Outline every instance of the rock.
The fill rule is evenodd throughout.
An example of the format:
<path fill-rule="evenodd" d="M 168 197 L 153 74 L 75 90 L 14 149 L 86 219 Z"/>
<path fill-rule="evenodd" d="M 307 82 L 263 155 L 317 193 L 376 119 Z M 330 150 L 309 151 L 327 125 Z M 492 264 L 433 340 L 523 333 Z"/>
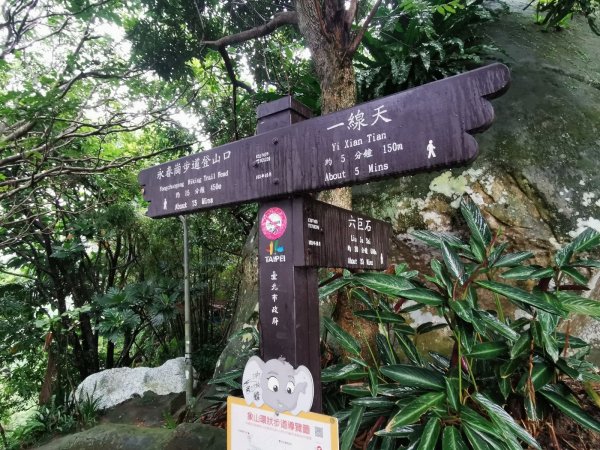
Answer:
<path fill-rule="evenodd" d="M 194 449 L 215 450 L 226 449 L 226 431 L 219 428 L 197 423 L 184 423 L 174 429 L 158 428 L 148 428 L 130 425 L 116 424 L 105 424 L 74 434 L 59 438 L 45 445 L 37 448 L 39 450 L 166 450 L 190 450 Z"/>
<path fill-rule="evenodd" d="M 135 396 L 142 396 L 147 390 L 160 395 L 185 392 L 185 359 L 181 357 L 166 361 L 162 366 L 155 368 L 140 367 L 136 368 L 121 368 L 105 370 L 89 376 L 78 386 L 75 392 L 76 399 L 80 401 L 87 399 L 97 399 L 99 409 L 106 409 L 119 404 Z"/>

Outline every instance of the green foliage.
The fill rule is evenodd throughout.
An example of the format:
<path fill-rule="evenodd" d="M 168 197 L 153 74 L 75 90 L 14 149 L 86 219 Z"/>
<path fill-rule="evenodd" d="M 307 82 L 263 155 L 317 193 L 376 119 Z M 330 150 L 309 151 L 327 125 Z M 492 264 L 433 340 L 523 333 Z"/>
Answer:
<path fill-rule="evenodd" d="M 445 234 L 418 232 L 414 235 L 438 250 L 440 259 L 432 259 L 432 275 L 417 277 L 403 265 L 396 267 L 396 274 L 348 274 L 337 285 L 365 303 L 371 312 L 357 315 L 379 324 L 377 343 L 378 364 L 370 365 L 360 357 L 358 343 L 328 322 L 326 327 L 345 350 L 353 355 L 350 364 L 335 364 L 322 371 L 326 392 L 324 403 L 327 413 L 337 416 L 341 423 L 342 447 L 349 448 L 362 431 L 370 428 L 368 448 L 471 449 L 517 450 L 524 447 L 541 449 L 527 429 L 538 425 L 554 411 L 559 411 L 584 427 L 599 432 L 600 424 L 585 412 L 572 393 L 566 380 L 581 381 L 600 380 L 595 368 L 584 359 L 591 348 L 583 340 L 560 332 L 561 325 L 573 312 L 600 319 L 599 302 L 577 295 L 573 282 L 587 283 L 589 274 L 580 271 L 581 267 L 595 267 L 594 261 L 578 258 L 577 254 L 600 247 L 600 233 L 589 229 L 558 251 L 551 267 L 528 267 L 529 252 L 508 253 L 498 234 L 494 234 L 473 202 L 465 196 L 460 209 L 471 234 L 468 243 Z M 415 337 L 435 328 L 426 324 L 414 329 L 405 325 L 404 311 L 423 307 L 434 308 L 445 320 L 453 341 L 453 351 L 448 357 L 434 353 L 422 356 L 415 344 Z M 504 313 L 500 296 L 526 314 L 520 319 L 511 319 Z M 533 290 L 513 285 L 516 272 L 519 280 L 533 280 Z M 483 299 L 495 300 L 495 309 L 484 309 Z M 517 415 L 526 418 L 521 423 L 513 419 Z M 407 306 L 409 299 L 415 306 Z"/>
<path fill-rule="evenodd" d="M 575 14 L 582 14 L 586 19 L 592 32 L 600 36 L 600 26 L 598 22 L 600 15 L 600 2 L 597 0 L 539 0 L 535 3 L 536 15 L 536 22 L 548 28 L 554 28 L 559 29 L 567 26 Z M 535 2 L 532 1 L 530 5 Z"/>
<path fill-rule="evenodd" d="M 442 0 L 407 0 L 399 3 L 394 9 L 381 8 L 376 17 L 376 25 L 367 32 L 362 42 L 362 51 L 354 57 L 357 70 L 358 95 L 361 100 L 373 99 L 465 71 L 481 64 L 481 56 L 492 48 L 484 44 L 480 25 L 492 20 L 492 13 L 482 6 L 482 1 L 461 1 L 457 0 L 447 3 Z"/>

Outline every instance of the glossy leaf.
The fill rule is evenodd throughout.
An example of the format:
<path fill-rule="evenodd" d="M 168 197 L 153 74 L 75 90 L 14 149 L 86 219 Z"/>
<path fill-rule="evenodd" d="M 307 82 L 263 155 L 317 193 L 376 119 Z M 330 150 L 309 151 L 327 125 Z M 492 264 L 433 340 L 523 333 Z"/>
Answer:
<path fill-rule="evenodd" d="M 390 432 L 395 429 L 409 425 L 417 421 L 425 413 L 430 409 L 443 403 L 445 396 L 445 392 L 430 392 L 417 398 L 406 405 L 394 416 L 390 419 L 385 429 Z"/>
<path fill-rule="evenodd" d="M 563 396 L 556 392 L 545 388 L 543 388 L 538 392 L 544 397 L 558 408 L 563 413 L 585 427 L 600 433 L 600 423 L 590 416 L 578 406 L 574 404 Z"/>
<path fill-rule="evenodd" d="M 396 324 L 405 322 L 405 319 L 401 316 L 392 312 L 370 309 L 368 310 L 354 311 L 354 315 L 361 318 L 378 323 L 384 323 L 386 324 L 391 323 Z"/>
<path fill-rule="evenodd" d="M 359 365 L 355 363 L 349 364 L 340 364 L 328 367 L 322 370 L 321 374 L 323 382 L 328 382 L 337 380 L 346 379 L 348 375 L 360 369 Z"/>
<path fill-rule="evenodd" d="M 350 280 L 345 278 L 339 278 L 319 288 L 319 298 L 321 299 L 325 298 L 330 295 L 339 290 L 350 283 Z"/>
<path fill-rule="evenodd" d="M 510 433 L 516 435 L 520 439 L 536 449 L 541 450 L 541 448 L 537 442 L 527 431 L 517 424 L 514 420 L 503 408 L 481 393 L 476 393 L 471 396 L 480 406 L 486 410 L 492 420 L 499 428 L 503 429 L 506 433 Z"/>
<path fill-rule="evenodd" d="M 461 433 L 459 429 L 453 426 L 445 426 L 442 439 L 442 450 L 468 450 L 467 446 L 462 438 Z"/>
<path fill-rule="evenodd" d="M 573 251 L 575 253 L 589 250 L 600 245 L 600 233 L 591 228 L 587 228 L 583 232 L 578 235 L 572 243 Z"/>
<path fill-rule="evenodd" d="M 354 337 L 340 327 L 331 319 L 327 317 L 323 317 L 323 322 L 326 328 L 331 334 L 346 351 L 355 355 L 360 355 L 360 347 L 354 338 Z"/>
<path fill-rule="evenodd" d="M 354 406 L 351 413 L 346 426 L 341 437 L 341 441 L 340 450 L 350 450 L 352 446 L 357 434 L 360 427 L 363 416 L 365 410 L 365 406 Z"/>
<path fill-rule="evenodd" d="M 518 340 L 520 335 L 506 324 L 500 321 L 494 316 L 488 312 L 480 310 L 474 311 L 475 319 L 482 323 L 484 327 L 512 341 Z"/>
<path fill-rule="evenodd" d="M 403 296 L 403 292 L 414 287 L 408 280 L 396 276 L 383 273 L 365 273 L 367 272 L 354 275 L 353 279 L 362 285 L 377 292 L 388 295 L 397 296 Z"/>
<path fill-rule="evenodd" d="M 600 301 L 584 298 L 580 296 L 569 293 L 563 291 L 558 293 L 558 298 L 562 308 L 571 313 L 583 314 L 598 318 L 600 318 Z"/>
<path fill-rule="evenodd" d="M 458 378 L 449 377 L 445 377 L 447 401 L 451 408 L 455 411 L 460 411 L 460 403 L 459 394 L 460 396 L 459 388 L 460 384 Z"/>
<path fill-rule="evenodd" d="M 516 266 L 522 262 L 533 257 L 533 253 L 526 251 L 520 252 L 507 254 L 502 256 L 497 260 L 493 266 L 497 268 L 506 267 L 512 267 Z"/>
<path fill-rule="evenodd" d="M 434 306 L 439 306 L 443 304 L 445 300 L 442 296 L 435 292 L 428 289 L 422 288 L 416 288 L 408 290 L 402 292 L 402 297 L 415 301 L 418 303 Z"/>
<path fill-rule="evenodd" d="M 421 368 L 409 365 L 397 364 L 398 365 L 382 366 L 380 369 L 381 373 L 393 380 L 399 382 L 402 386 L 416 387 L 433 390 L 445 390 L 445 386 L 444 377 L 439 373 L 429 369 Z"/>
<path fill-rule="evenodd" d="M 445 264 L 451 274 L 458 279 L 461 285 L 466 281 L 466 276 L 464 267 L 458 255 L 449 245 L 444 242 L 442 242 L 441 246 L 442 254 Z"/>
<path fill-rule="evenodd" d="M 567 274 L 575 283 L 583 286 L 587 286 L 589 279 L 580 273 L 576 268 L 568 266 L 563 266 L 560 270 L 564 273 L 562 274 Z"/>
<path fill-rule="evenodd" d="M 466 356 L 477 359 L 495 359 L 503 355 L 506 355 L 508 350 L 507 345 L 503 342 L 485 342 L 478 344 L 474 345 L 472 349 Z"/>
<path fill-rule="evenodd" d="M 439 418 L 433 417 L 428 420 L 428 421 L 424 428 L 418 445 L 417 450 L 435 450 L 436 445 L 438 440 L 441 429 L 441 422 Z"/>
<path fill-rule="evenodd" d="M 544 297 L 533 294 L 519 288 L 492 281 L 482 281 L 484 280 L 475 282 L 480 286 L 504 296 L 511 300 L 514 300 L 518 302 L 533 306 L 548 312 L 560 315 L 564 313 L 556 303 L 547 301 Z"/>
<path fill-rule="evenodd" d="M 420 366 L 424 366 L 423 360 L 419 352 L 415 346 L 411 338 L 401 333 L 395 333 L 398 344 L 407 358 L 416 365 Z"/>
<path fill-rule="evenodd" d="M 461 212 L 470 230 L 472 236 L 478 244 L 485 248 L 490 244 L 492 238 L 492 234 L 478 206 L 473 201 L 470 197 L 464 196 L 460 205 Z"/>

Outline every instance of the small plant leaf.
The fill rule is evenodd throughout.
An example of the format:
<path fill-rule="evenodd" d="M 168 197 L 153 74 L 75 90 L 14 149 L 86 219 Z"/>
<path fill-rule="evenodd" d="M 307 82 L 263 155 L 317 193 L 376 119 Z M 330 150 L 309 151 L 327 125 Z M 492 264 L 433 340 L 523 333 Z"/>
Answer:
<path fill-rule="evenodd" d="M 393 380 L 399 382 L 402 386 L 417 387 L 432 390 L 445 390 L 445 386 L 444 377 L 437 372 L 429 369 L 416 367 L 415 366 L 400 364 L 384 366 L 380 368 L 381 373 Z"/>
<path fill-rule="evenodd" d="M 442 255 L 446 266 L 452 275 L 458 279 L 461 285 L 466 281 L 466 276 L 464 267 L 458 255 L 449 245 L 442 241 L 441 247 L 442 251 Z"/>
<path fill-rule="evenodd" d="M 401 316 L 392 312 L 370 309 L 368 310 L 354 311 L 354 315 L 365 319 L 371 321 L 378 323 L 391 324 L 389 323 L 397 324 L 404 323 L 405 319 Z"/>
<path fill-rule="evenodd" d="M 533 253 L 527 251 L 523 252 L 520 252 L 508 254 L 501 256 L 495 263 L 493 267 L 499 268 L 500 267 L 514 267 L 524 261 L 533 257 Z"/>
<path fill-rule="evenodd" d="M 589 282 L 588 278 L 581 274 L 576 268 L 569 266 L 563 266 L 562 265 L 561 270 L 564 274 L 566 274 L 576 283 L 583 286 L 587 286 L 588 282 Z"/>
<path fill-rule="evenodd" d="M 495 359 L 502 355 L 506 355 L 508 350 L 507 345 L 503 342 L 485 342 L 478 344 L 474 345 L 471 351 L 466 356 L 478 359 Z"/>
<path fill-rule="evenodd" d="M 419 443 L 417 450 L 435 450 L 436 444 L 438 440 L 441 429 L 441 422 L 439 418 L 433 417 L 428 420 L 428 421 L 423 430 Z"/>
<path fill-rule="evenodd" d="M 475 282 L 480 286 L 490 290 L 506 297 L 509 299 L 535 307 L 554 314 L 563 315 L 563 312 L 555 302 L 551 302 L 546 298 L 528 292 L 522 289 L 515 287 L 492 281 L 482 281 L 484 280 Z"/>
<path fill-rule="evenodd" d="M 494 402 L 488 397 L 480 393 L 474 393 L 472 397 L 489 415 L 492 420 L 497 426 L 508 434 L 513 434 L 532 447 L 541 450 L 541 448 L 537 442 L 527 431 L 517 424 L 511 416 L 500 406 Z"/>
<path fill-rule="evenodd" d="M 329 318 L 325 317 L 323 320 L 325 327 L 344 349 L 350 353 L 358 356 L 360 353 L 360 347 L 354 338 L 354 337 L 337 325 L 334 321 Z"/>
<path fill-rule="evenodd" d="M 424 364 L 420 354 L 413 342 L 409 337 L 401 333 L 396 332 L 395 334 L 397 342 L 405 355 L 411 362 L 419 366 L 423 366 Z"/>
<path fill-rule="evenodd" d="M 573 253 L 575 253 L 589 250 L 600 245 L 600 233 L 591 228 L 588 228 L 578 235 L 572 243 L 573 249 Z"/>
<path fill-rule="evenodd" d="M 458 378 L 446 377 L 445 379 L 446 389 L 447 401 L 450 406 L 454 411 L 460 411 L 459 388 L 460 384 Z"/>
<path fill-rule="evenodd" d="M 342 434 L 341 441 L 340 450 L 350 450 L 352 446 L 357 434 L 360 427 L 365 410 L 365 406 L 353 406 L 352 411 L 348 420 L 348 424 Z"/>
<path fill-rule="evenodd" d="M 482 323 L 484 327 L 489 329 L 498 334 L 512 341 L 518 340 L 520 335 L 506 324 L 500 321 L 494 316 L 488 312 L 484 311 L 478 310 L 474 311 L 475 319 Z"/>
<path fill-rule="evenodd" d="M 563 413 L 585 427 L 600 433 L 600 423 L 595 420 L 579 407 L 566 398 L 555 391 L 546 388 L 542 388 L 539 393 L 558 408 Z"/>
<path fill-rule="evenodd" d="M 380 358 L 387 365 L 392 365 L 398 363 L 398 358 L 392 346 L 384 334 L 378 333 L 376 337 L 376 343 Z"/>
<path fill-rule="evenodd" d="M 396 406 L 394 401 L 384 397 L 364 397 L 356 399 L 350 401 L 353 406 L 364 406 L 371 409 L 378 408 L 390 408 Z"/>
<path fill-rule="evenodd" d="M 442 450 L 468 450 L 467 446 L 462 438 L 460 430 L 453 426 L 446 426 L 444 429 L 442 441 Z"/>
<path fill-rule="evenodd" d="M 319 298 L 322 299 L 327 297 L 350 283 L 350 280 L 345 278 L 339 278 L 319 288 Z"/>
<path fill-rule="evenodd" d="M 361 367 L 355 363 L 349 364 L 341 364 L 330 366 L 322 370 L 321 374 L 323 382 L 327 382 L 344 379 L 348 378 L 348 375 L 358 370 Z"/>
<path fill-rule="evenodd" d="M 395 429 L 409 425 L 417 421 L 422 415 L 435 406 L 441 405 L 445 398 L 445 392 L 429 392 L 417 398 L 406 405 L 394 416 L 389 421 L 385 429 L 386 431 L 391 432 Z"/>
<path fill-rule="evenodd" d="M 422 288 L 415 288 L 403 291 L 401 295 L 405 298 L 412 300 L 418 303 L 434 306 L 439 306 L 443 304 L 445 300 L 442 296 L 435 292 L 428 289 Z"/>
<path fill-rule="evenodd" d="M 407 280 L 403 278 L 383 273 L 361 273 L 354 275 L 353 279 L 364 286 L 377 292 L 388 295 L 397 296 L 402 296 L 405 291 L 415 287 Z"/>
<path fill-rule="evenodd" d="M 557 294 L 562 308 L 571 313 L 583 314 L 598 318 L 600 318 L 600 301 L 588 299 L 583 297 L 562 291 Z"/>
<path fill-rule="evenodd" d="M 471 232 L 472 237 L 483 247 L 486 248 L 490 243 L 492 238 L 492 234 L 480 210 L 470 197 L 464 196 L 460 205 L 461 212 Z"/>

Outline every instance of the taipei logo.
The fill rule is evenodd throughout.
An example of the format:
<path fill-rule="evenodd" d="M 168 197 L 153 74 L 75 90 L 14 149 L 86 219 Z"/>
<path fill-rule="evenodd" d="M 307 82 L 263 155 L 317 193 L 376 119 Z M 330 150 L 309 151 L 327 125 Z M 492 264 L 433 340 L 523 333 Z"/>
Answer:
<path fill-rule="evenodd" d="M 274 255 L 284 253 L 284 246 L 280 245 L 278 240 L 276 240 L 270 242 L 268 248 L 267 246 L 266 250 L 270 256 Z"/>

